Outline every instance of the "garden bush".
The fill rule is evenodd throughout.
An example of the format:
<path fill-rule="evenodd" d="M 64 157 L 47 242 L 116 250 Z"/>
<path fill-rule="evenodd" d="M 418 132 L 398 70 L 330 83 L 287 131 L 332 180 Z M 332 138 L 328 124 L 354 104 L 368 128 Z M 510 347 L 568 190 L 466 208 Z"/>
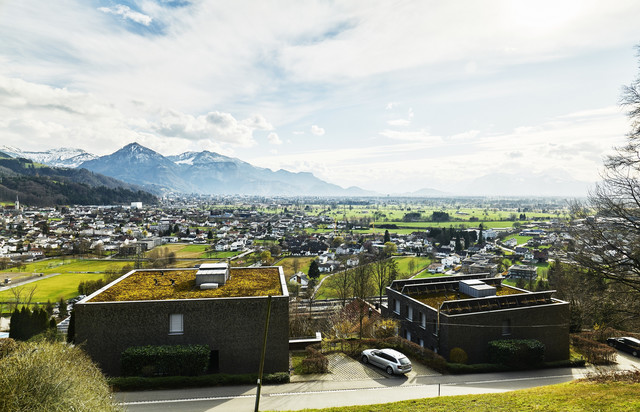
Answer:
<path fill-rule="evenodd" d="M 327 357 L 318 350 L 311 346 L 308 346 L 306 350 L 307 354 L 306 358 L 302 360 L 302 365 L 303 373 L 307 374 L 320 373 L 328 373 L 328 361 Z"/>
<path fill-rule="evenodd" d="M 179 376 L 189 376 L 198 375 L 204 373 L 208 367 L 210 350 L 208 346 L 204 345 L 163 345 L 161 346 L 149 346 L 131 347 L 123 351 L 121 358 L 122 373 L 126 376 L 156 376 L 160 375 Z"/>
<path fill-rule="evenodd" d="M 468 360 L 468 356 L 466 352 L 462 349 L 457 347 L 454 348 L 450 350 L 449 358 L 452 363 L 462 364 L 466 364 Z"/>
<path fill-rule="evenodd" d="M 81 349 L 61 343 L 39 342 L 23 342 L 14 347 L 6 356 L 0 359 L 0 411 L 66 412 L 71 411 L 117 411 L 122 409 L 112 401 L 108 384 L 101 372 Z"/>
<path fill-rule="evenodd" d="M 515 368 L 526 368 L 538 366 L 542 364 L 544 359 L 545 346 L 539 341 L 531 339 L 512 339 L 510 340 L 500 340 L 490 341 L 488 345 L 488 353 L 490 363 L 503 364 Z"/>

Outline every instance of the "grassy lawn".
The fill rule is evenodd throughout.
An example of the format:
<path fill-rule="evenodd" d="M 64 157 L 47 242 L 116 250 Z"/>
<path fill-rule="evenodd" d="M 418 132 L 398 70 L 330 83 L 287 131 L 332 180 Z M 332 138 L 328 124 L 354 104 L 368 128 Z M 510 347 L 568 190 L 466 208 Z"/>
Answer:
<path fill-rule="evenodd" d="M 496 394 L 468 395 L 458 396 L 446 396 L 405 401 L 384 404 L 329 408 L 325 409 L 305 409 L 305 411 L 378 412 L 393 410 L 397 412 L 430 411 L 454 412 L 471 410 L 492 412 L 503 411 L 507 412 L 520 411 L 566 411 L 570 412 L 587 411 L 633 411 L 640 410 L 640 399 L 637 395 L 640 391 L 640 384 L 620 383 L 597 384 L 593 383 L 576 381 L 567 383 Z M 443 386 L 443 390 L 446 395 L 447 386 Z"/>
<path fill-rule="evenodd" d="M 409 277 L 413 275 L 423 269 L 429 266 L 432 262 L 431 258 L 422 256 L 420 257 L 403 257 L 395 258 L 398 265 L 398 270 L 402 277 Z M 410 272 L 409 268 L 410 262 L 413 262 L 414 266 L 413 273 L 408 273 Z"/>
<path fill-rule="evenodd" d="M 509 240 L 507 239 L 515 238 L 518 243 L 518 245 L 521 245 L 527 242 L 534 237 L 530 236 L 527 236 L 513 235 L 505 238 L 504 241 Z"/>
<path fill-rule="evenodd" d="M 297 260 L 299 266 L 298 270 L 304 272 L 302 273 L 308 274 L 309 267 L 311 262 L 314 258 L 310 257 L 288 257 L 278 261 L 275 265 L 282 266 L 286 278 L 295 274 L 293 265 L 294 260 Z"/>
<path fill-rule="evenodd" d="M 21 296 L 23 299 L 34 286 L 36 288 L 31 302 L 37 302 L 46 303 L 47 301 L 56 302 L 62 297 L 68 299 L 78 295 L 78 286 L 81 281 L 94 280 L 102 279 L 103 274 L 89 273 L 65 273 L 50 278 L 44 279 L 17 287 L 23 290 Z M 11 290 L 5 290 L 0 293 L 0 301 L 12 301 L 14 296 Z"/>

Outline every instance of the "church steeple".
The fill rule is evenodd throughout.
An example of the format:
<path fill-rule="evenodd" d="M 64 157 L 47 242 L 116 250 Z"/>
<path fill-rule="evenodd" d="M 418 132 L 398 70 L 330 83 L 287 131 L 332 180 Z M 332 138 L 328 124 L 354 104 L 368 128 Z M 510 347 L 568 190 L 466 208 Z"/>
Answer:
<path fill-rule="evenodd" d="M 15 210 L 18 211 L 20 210 L 20 205 L 19 198 L 17 195 L 15 203 Z"/>

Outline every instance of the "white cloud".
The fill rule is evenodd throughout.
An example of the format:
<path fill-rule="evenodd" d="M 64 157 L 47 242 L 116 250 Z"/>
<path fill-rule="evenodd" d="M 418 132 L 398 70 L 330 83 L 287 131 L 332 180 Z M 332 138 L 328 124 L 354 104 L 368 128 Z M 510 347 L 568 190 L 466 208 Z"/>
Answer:
<path fill-rule="evenodd" d="M 320 127 L 316 125 L 312 125 L 311 128 L 311 133 L 317 136 L 321 136 L 325 134 L 325 129 Z"/>
<path fill-rule="evenodd" d="M 141 13 L 132 10 L 126 5 L 119 4 L 112 7 L 101 7 L 97 9 L 102 12 L 121 16 L 124 20 L 128 19 L 132 21 L 146 26 L 150 25 L 152 21 L 151 17 Z"/>
<path fill-rule="evenodd" d="M 272 132 L 273 133 L 269 133 L 268 137 L 267 137 L 270 144 L 279 145 L 280 145 L 283 143 L 279 136 L 276 133 Z"/>

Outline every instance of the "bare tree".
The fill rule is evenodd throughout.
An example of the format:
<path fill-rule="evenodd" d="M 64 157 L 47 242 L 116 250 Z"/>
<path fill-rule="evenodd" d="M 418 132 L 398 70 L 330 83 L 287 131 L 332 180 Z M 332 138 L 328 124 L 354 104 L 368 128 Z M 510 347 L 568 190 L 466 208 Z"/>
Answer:
<path fill-rule="evenodd" d="M 586 276 L 594 276 L 605 280 L 608 287 L 607 293 L 621 298 L 617 309 L 623 311 L 629 309 L 622 306 L 625 301 L 632 301 L 622 298 L 631 294 L 635 300 L 640 299 L 640 77 L 638 77 L 624 89 L 620 104 L 628 110 L 628 116 L 631 121 L 631 130 L 627 136 L 626 145 L 617 149 L 616 153 L 605 160 L 605 169 L 602 175 L 602 181 L 590 195 L 587 204 L 573 203 L 572 208 L 572 234 L 574 238 L 571 256 L 578 265 L 585 270 Z"/>

